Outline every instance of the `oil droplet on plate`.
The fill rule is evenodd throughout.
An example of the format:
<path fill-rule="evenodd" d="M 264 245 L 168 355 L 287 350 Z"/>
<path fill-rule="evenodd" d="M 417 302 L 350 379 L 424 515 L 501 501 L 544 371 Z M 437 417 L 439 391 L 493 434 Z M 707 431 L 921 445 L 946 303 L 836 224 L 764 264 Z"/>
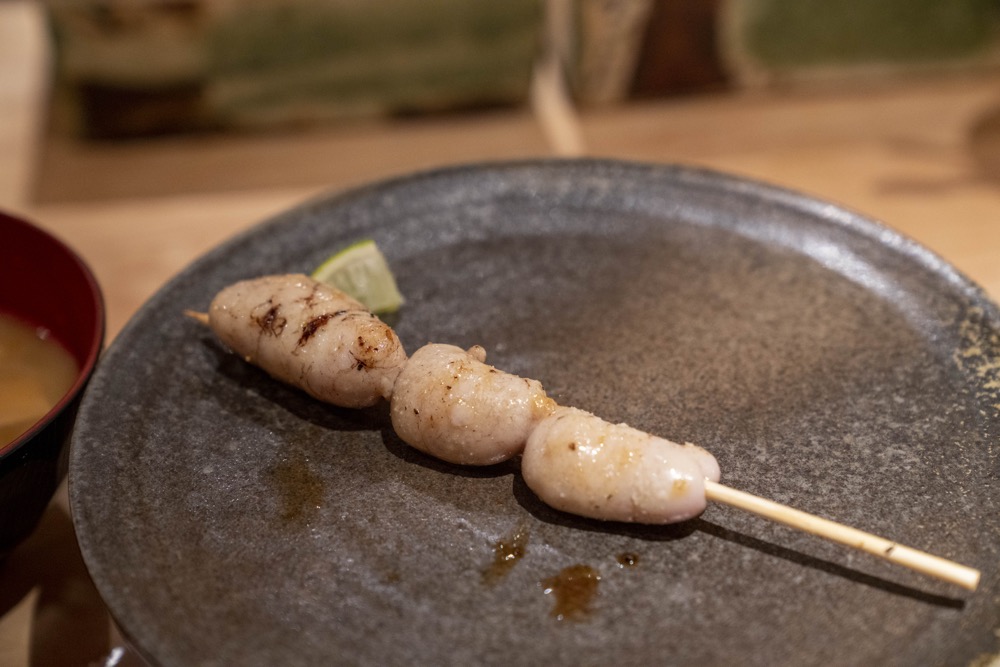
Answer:
<path fill-rule="evenodd" d="M 308 458 L 299 454 L 294 455 L 281 461 L 269 471 L 275 483 L 282 506 L 281 518 L 286 524 L 303 525 L 308 523 L 308 511 L 321 507 L 325 494 L 325 480 L 311 469 Z"/>
<path fill-rule="evenodd" d="M 601 578 L 598 572 L 589 566 L 579 564 L 565 568 L 555 575 L 545 579 L 541 582 L 545 595 L 554 595 L 555 603 L 550 615 L 558 620 L 579 621 L 589 616 L 592 611 L 592 602 L 597 593 L 598 585 Z"/>
<path fill-rule="evenodd" d="M 509 573 L 526 552 L 529 539 L 529 533 L 526 526 L 521 525 L 512 533 L 499 539 L 493 547 L 494 555 L 493 560 L 489 566 L 483 573 L 483 582 L 489 584 L 495 584 Z"/>
<path fill-rule="evenodd" d="M 625 552 L 618 555 L 616 559 L 620 568 L 624 569 L 634 567 L 638 565 L 639 557 L 637 554 L 629 552 Z"/>

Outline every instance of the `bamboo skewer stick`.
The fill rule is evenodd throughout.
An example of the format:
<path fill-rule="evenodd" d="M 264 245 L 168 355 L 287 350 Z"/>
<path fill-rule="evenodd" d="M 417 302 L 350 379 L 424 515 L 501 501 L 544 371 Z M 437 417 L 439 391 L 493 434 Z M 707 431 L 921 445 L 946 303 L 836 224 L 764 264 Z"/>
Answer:
<path fill-rule="evenodd" d="M 890 540 L 831 521 L 706 479 L 705 486 L 707 499 L 742 509 L 774 521 L 868 553 L 932 577 L 972 590 L 977 588 L 980 578 L 980 572 L 973 568 L 899 544 Z"/>
<path fill-rule="evenodd" d="M 742 509 L 774 521 L 865 552 L 938 579 L 972 590 L 977 588 L 981 576 L 978 570 L 899 544 L 890 540 L 765 499 L 706 479 L 705 490 L 707 499 Z M 205 325 L 209 324 L 208 313 L 186 310 L 184 314 Z"/>
<path fill-rule="evenodd" d="M 207 313 L 190 310 L 185 310 L 184 313 L 187 316 L 197 321 L 206 326 L 210 325 L 209 324 L 209 316 Z"/>

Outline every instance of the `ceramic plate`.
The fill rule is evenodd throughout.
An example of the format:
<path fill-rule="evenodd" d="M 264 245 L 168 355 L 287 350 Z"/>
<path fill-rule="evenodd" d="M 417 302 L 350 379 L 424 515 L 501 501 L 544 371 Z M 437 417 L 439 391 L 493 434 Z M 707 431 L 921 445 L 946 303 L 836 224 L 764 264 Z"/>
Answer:
<path fill-rule="evenodd" d="M 465 166 L 415 175 L 305 203 L 205 255 L 163 288 L 116 338 L 86 394 L 73 444 L 70 475 L 72 509 L 86 563 L 126 637 L 155 665 L 479 664 L 963 665 L 998 651 L 1000 516 L 1000 314 L 979 289 L 936 256 L 873 221 L 834 205 L 767 185 L 700 170 L 602 161 L 557 161 Z M 647 527 L 581 519 L 546 508 L 525 486 L 515 461 L 481 470 L 442 464 L 405 446 L 391 431 L 385 408 L 353 411 L 324 406 L 243 363 L 182 311 L 205 309 L 216 290 L 238 279 L 276 272 L 309 271 L 336 249 L 366 236 L 377 240 L 409 301 L 391 321 L 410 352 L 429 341 L 485 346 L 493 365 L 540 380 L 555 399 L 675 440 L 697 442 L 716 454 L 726 483 L 984 570 L 975 594 L 721 505 L 679 526 Z"/>

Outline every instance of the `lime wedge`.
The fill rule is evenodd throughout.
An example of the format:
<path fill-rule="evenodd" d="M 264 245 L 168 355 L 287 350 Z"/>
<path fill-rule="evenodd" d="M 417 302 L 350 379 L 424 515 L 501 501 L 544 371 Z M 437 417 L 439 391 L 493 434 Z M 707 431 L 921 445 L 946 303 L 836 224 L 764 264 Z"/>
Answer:
<path fill-rule="evenodd" d="M 380 314 L 396 312 L 404 302 L 388 263 L 374 241 L 369 238 L 357 242 L 337 252 L 321 264 L 312 274 L 312 278 L 341 290 L 359 301 L 372 311 Z"/>

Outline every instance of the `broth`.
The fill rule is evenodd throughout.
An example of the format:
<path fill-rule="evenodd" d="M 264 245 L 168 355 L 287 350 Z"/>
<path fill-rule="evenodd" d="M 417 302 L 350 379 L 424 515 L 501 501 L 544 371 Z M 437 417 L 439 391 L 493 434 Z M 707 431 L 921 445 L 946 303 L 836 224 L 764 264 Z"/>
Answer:
<path fill-rule="evenodd" d="M 12 316 L 0 314 L 0 447 L 8 444 L 28 429 L 51 409 L 72 386 L 79 372 L 78 364 L 68 351 L 43 328 L 34 327 Z"/>

